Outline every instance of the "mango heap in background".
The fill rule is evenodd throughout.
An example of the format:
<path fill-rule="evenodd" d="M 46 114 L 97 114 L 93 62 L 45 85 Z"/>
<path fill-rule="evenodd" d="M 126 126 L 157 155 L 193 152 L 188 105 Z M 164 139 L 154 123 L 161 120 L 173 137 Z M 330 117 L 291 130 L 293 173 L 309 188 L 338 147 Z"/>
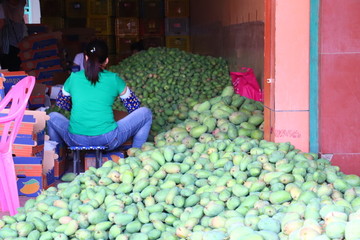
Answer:
<path fill-rule="evenodd" d="M 209 56 L 203 56 L 186 52 L 175 48 L 169 48 L 159 47 L 157 48 L 151 48 L 146 51 L 142 51 L 124 60 L 117 65 L 110 68 L 110 70 L 118 73 L 134 91 L 141 101 L 144 106 L 148 106 L 153 112 L 154 116 L 150 137 L 153 137 L 161 131 L 171 129 L 175 124 L 188 118 L 188 112 L 197 102 L 201 102 L 207 100 L 220 94 L 224 87 L 231 84 L 227 62 L 223 59 Z M 115 108 L 122 108 L 121 102 L 117 102 Z"/>
<path fill-rule="evenodd" d="M 193 54 L 174 48 L 169 48 L 159 47 L 140 52 L 124 60 L 117 65 L 111 66 L 109 70 L 118 73 L 126 82 L 140 99 L 143 106 L 149 107 L 153 113 L 153 122 L 149 140 L 150 140 L 161 131 L 168 130 L 177 123 L 182 121 L 188 117 L 188 112 L 195 104 L 219 95 L 224 87 L 231 84 L 228 66 L 225 59 Z M 56 111 L 60 112 L 69 117 L 70 113 L 55 106 L 47 110 L 47 112 Z M 126 111 L 120 100 L 114 103 L 113 109 Z"/>

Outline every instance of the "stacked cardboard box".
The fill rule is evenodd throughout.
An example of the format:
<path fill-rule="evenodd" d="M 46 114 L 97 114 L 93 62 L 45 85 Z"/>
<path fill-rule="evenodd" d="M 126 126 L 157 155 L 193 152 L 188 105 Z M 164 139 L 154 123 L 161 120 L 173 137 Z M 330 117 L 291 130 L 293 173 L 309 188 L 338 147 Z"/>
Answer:
<path fill-rule="evenodd" d="M 164 0 L 141 0 L 140 5 L 140 39 L 143 41 L 144 49 L 148 49 L 152 47 L 156 47 L 165 46 L 164 29 Z"/>
<path fill-rule="evenodd" d="M 65 20 L 64 16 L 65 10 L 65 5 L 63 0 L 41 0 L 40 2 L 41 16 L 41 22 L 46 25 L 52 30 L 55 31 L 64 28 L 65 24 Z"/>
<path fill-rule="evenodd" d="M 82 28 L 86 27 L 87 9 L 87 0 L 65 0 L 65 27 L 68 28 Z"/>
<path fill-rule="evenodd" d="M 36 196 L 40 194 L 41 190 L 45 189 L 53 185 L 55 181 L 54 172 L 54 158 L 57 156 L 49 154 L 49 152 L 44 151 L 45 127 L 48 117 L 45 112 L 26 110 L 20 126 L 18 134 L 13 145 L 13 157 L 17 179 L 18 191 L 19 195 L 32 196 Z M 2 115 L 6 114 L 9 110 L 5 109 L 1 114 Z M 0 132 L 2 132 L 3 125 L 0 125 Z"/>
<path fill-rule="evenodd" d="M 132 55 L 131 47 L 133 43 L 139 42 L 139 0 L 125 0 L 123 1 L 117 1 L 115 13 L 116 18 L 115 19 L 115 27 L 116 49 L 116 53 L 119 57 L 119 61 L 120 60 L 124 59 Z"/>
<path fill-rule="evenodd" d="M 115 54 L 116 51 L 115 46 L 115 38 L 114 29 L 115 25 L 114 16 L 115 11 L 114 10 L 114 1 L 110 0 L 90 0 L 87 4 L 87 27 L 95 29 L 96 37 L 103 40 L 107 43 L 109 50 L 109 54 Z"/>
<path fill-rule="evenodd" d="M 165 0 L 165 27 L 166 43 L 166 47 L 173 48 L 178 48 L 185 51 L 190 51 L 190 41 L 189 18 L 189 13 L 190 15 L 189 6 L 189 0 Z"/>
<path fill-rule="evenodd" d="M 19 43 L 19 47 L 21 50 L 19 56 L 22 61 L 21 68 L 28 74 L 36 77 L 38 83 L 42 83 L 46 85 L 53 85 L 52 78 L 54 73 L 63 71 L 62 60 L 59 53 L 59 49 L 58 45 L 61 38 L 61 32 L 52 32 L 50 33 L 42 33 L 31 35 L 25 38 Z"/>
<path fill-rule="evenodd" d="M 124 158 L 124 153 L 121 151 L 112 151 L 114 152 L 109 152 L 103 153 L 102 161 L 103 163 L 110 160 L 115 162 L 118 163 L 121 158 Z M 91 167 L 95 167 L 96 165 L 96 160 L 95 153 L 91 153 L 87 152 L 89 153 L 85 153 L 84 160 L 84 166 L 85 170 L 88 170 L 90 166 Z"/>
<path fill-rule="evenodd" d="M 0 72 L 0 102 L 5 96 L 4 83 L 5 79 L 3 73 Z"/>
<path fill-rule="evenodd" d="M 3 85 L 3 91 L 0 87 L 0 97 L 2 91 L 5 96 L 6 93 L 7 94 L 11 87 L 22 79 L 28 75 L 23 71 L 17 71 L 13 72 L 5 71 L 1 71 L 0 75 L 1 83 L 2 87 Z M 28 108 L 31 109 L 35 109 L 44 106 L 45 102 L 45 94 L 47 90 L 46 86 L 40 83 L 36 83 L 30 97 L 29 102 Z"/>
<path fill-rule="evenodd" d="M 64 174 L 66 172 L 67 156 L 67 147 L 65 144 L 61 144 L 57 143 L 56 144 L 55 148 L 51 149 L 47 149 L 48 152 L 51 152 L 51 154 L 54 154 L 54 176 L 56 180 L 60 179 Z"/>

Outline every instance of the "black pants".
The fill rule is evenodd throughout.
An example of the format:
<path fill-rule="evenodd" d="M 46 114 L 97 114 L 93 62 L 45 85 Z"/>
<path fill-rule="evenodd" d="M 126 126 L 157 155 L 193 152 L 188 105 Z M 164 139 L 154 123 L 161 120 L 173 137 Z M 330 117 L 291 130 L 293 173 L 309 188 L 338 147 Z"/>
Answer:
<path fill-rule="evenodd" d="M 10 71 L 19 71 L 20 69 L 21 60 L 20 59 L 18 56 L 20 50 L 19 49 L 19 48 L 12 46 L 10 46 L 8 54 L 1 54 L 0 56 L 0 60 L 1 68 L 3 69 L 7 69 Z"/>

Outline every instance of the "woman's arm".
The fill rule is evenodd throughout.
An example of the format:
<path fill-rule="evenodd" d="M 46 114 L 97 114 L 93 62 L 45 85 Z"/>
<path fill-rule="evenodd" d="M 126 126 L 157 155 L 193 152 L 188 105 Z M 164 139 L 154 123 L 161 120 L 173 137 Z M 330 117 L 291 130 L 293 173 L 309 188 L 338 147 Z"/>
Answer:
<path fill-rule="evenodd" d="M 129 113 L 130 113 L 139 108 L 140 108 L 141 103 L 139 99 L 137 97 L 134 92 L 132 92 L 126 85 L 124 91 L 120 94 L 120 98 L 122 101 L 125 107 Z"/>

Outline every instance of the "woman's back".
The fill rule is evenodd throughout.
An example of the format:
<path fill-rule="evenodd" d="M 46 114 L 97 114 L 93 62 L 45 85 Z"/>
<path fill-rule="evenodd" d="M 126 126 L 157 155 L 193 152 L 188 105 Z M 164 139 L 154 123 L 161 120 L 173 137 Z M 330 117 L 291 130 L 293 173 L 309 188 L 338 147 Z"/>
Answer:
<path fill-rule="evenodd" d="M 96 85 L 92 85 L 90 81 L 86 79 L 84 71 L 78 71 L 80 72 L 72 73 L 63 88 L 70 93 L 72 97 L 72 102 L 73 102 L 71 114 L 69 131 L 76 134 L 89 135 L 98 135 L 112 130 L 117 127 L 113 115 L 112 105 L 121 92 L 125 87 L 125 82 L 117 76 L 117 74 L 107 71 L 101 72 L 99 80 Z"/>

